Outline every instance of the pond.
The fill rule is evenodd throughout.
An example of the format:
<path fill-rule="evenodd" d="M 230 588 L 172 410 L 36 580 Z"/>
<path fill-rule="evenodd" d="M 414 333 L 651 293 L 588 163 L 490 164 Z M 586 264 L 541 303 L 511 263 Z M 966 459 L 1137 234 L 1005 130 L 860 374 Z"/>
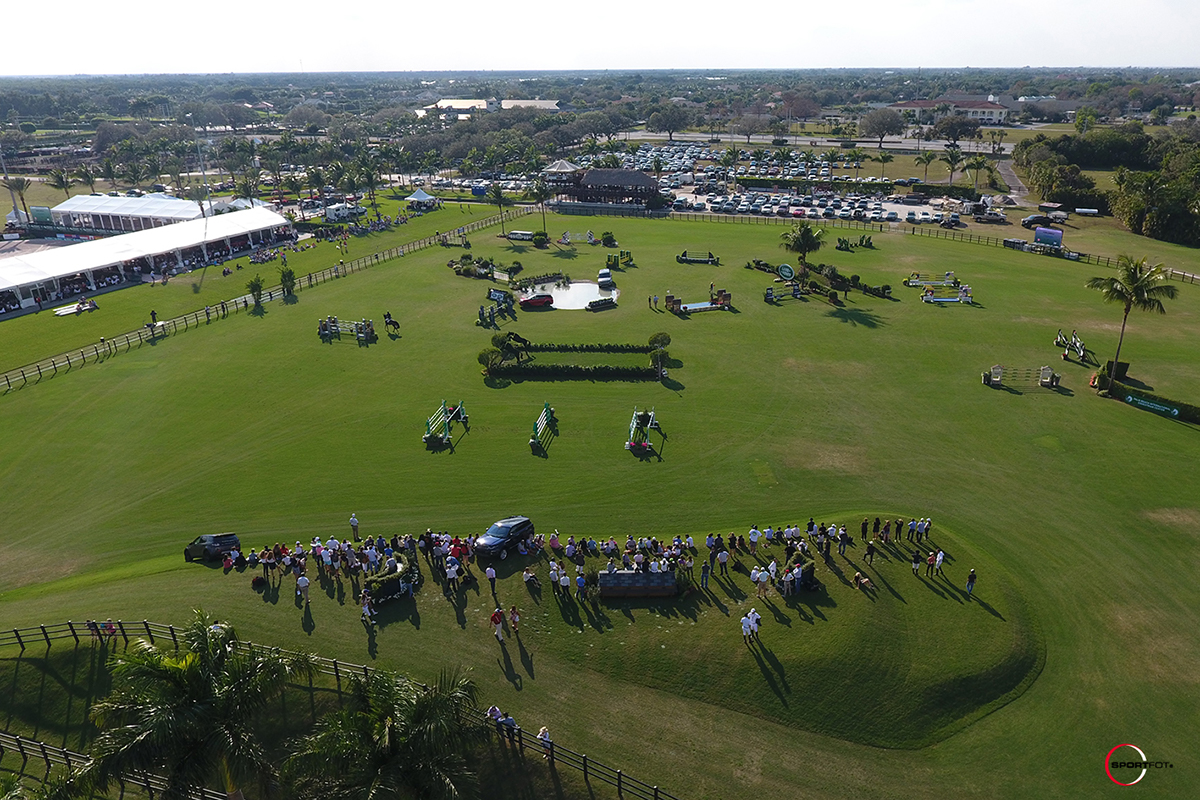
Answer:
<path fill-rule="evenodd" d="M 565 287 L 559 287 L 552 284 L 538 286 L 529 294 L 549 293 L 553 298 L 553 308 L 571 310 L 581 310 L 587 308 L 588 303 L 603 298 L 618 298 L 620 292 L 616 287 L 603 289 L 597 284 L 578 280 Z"/>

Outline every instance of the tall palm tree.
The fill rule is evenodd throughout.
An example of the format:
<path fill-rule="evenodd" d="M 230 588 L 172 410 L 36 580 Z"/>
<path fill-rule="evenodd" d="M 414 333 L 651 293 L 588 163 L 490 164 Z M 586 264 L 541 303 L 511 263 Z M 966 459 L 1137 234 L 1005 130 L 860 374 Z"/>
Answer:
<path fill-rule="evenodd" d="M 928 169 L 931 164 L 938 160 L 938 155 L 933 151 L 926 151 L 916 156 L 914 160 L 917 165 L 923 166 L 924 170 L 923 182 L 928 182 Z"/>
<path fill-rule="evenodd" d="M 967 160 L 964 165 L 964 168 L 973 172 L 973 188 L 977 190 L 977 185 L 980 172 L 987 170 L 990 165 L 989 161 L 985 155 L 976 155 Z"/>
<path fill-rule="evenodd" d="M 74 177 L 78 179 L 81 184 L 88 186 L 90 192 L 95 193 L 95 185 L 98 179 L 97 173 L 93 170 L 91 166 L 85 163 L 80 165 L 73 173 Z"/>
<path fill-rule="evenodd" d="M 306 183 L 311 193 L 315 194 L 319 196 L 323 195 L 323 188 L 326 184 L 326 176 L 323 170 L 318 167 L 309 167 L 306 171 Z"/>
<path fill-rule="evenodd" d="M 297 175 L 291 174 L 284 179 L 284 187 L 286 191 L 296 196 L 298 205 L 300 209 L 302 221 L 308 218 L 302 206 L 304 184 L 303 180 Z"/>
<path fill-rule="evenodd" d="M 100 177 L 108 183 L 110 190 L 114 188 L 117 182 L 120 171 L 120 167 L 112 157 L 101 160 L 99 171 Z"/>
<path fill-rule="evenodd" d="M 825 243 L 823 229 L 814 229 L 809 222 L 806 221 L 793 225 L 791 229 L 782 233 L 780 246 L 790 251 L 799 253 L 801 262 L 806 263 L 807 255 L 820 249 Z"/>
<path fill-rule="evenodd" d="M 62 168 L 54 168 L 49 172 L 45 181 L 46 185 L 54 189 L 62 190 L 68 199 L 70 198 L 70 189 L 77 184 L 69 171 Z"/>
<path fill-rule="evenodd" d="M 880 178 L 883 178 L 886 165 L 894 160 L 894 155 L 886 151 L 881 151 L 870 159 L 881 164 Z"/>
<path fill-rule="evenodd" d="M 1117 265 L 1117 275 L 1113 277 L 1097 277 L 1087 280 L 1086 287 L 1100 292 L 1104 301 L 1123 305 L 1123 317 L 1120 335 L 1113 361 L 1115 371 L 1119 358 L 1128 317 L 1132 309 L 1162 314 L 1166 312 L 1162 299 L 1176 299 L 1178 288 L 1168 283 L 1169 274 L 1161 264 L 1148 265 L 1145 257 L 1136 260 L 1127 255 L 1119 255 Z"/>
<path fill-rule="evenodd" d="M 662 158 L 656 155 L 653 158 L 651 162 L 651 168 L 655 176 L 656 182 L 660 180 L 662 172 L 665 166 L 665 163 Z"/>
<path fill-rule="evenodd" d="M 101 730 L 92 751 L 93 761 L 71 774 L 67 790 L 78 795 L 105 790 L 116 778 L 138 772 L 155 772 L 168 779 L 163 798 L 186 798 L 192 787 L 220 783 L 232 800 L 241 798 L 240 784 L 253 780 L 266 790 L 276 772 L 255 732 L 255 724 L 291 680 L 312 674 L 313 658 L 299 654 L 289 656 L 241 647 L 233 628 L 199 612 L 181 633 L 183 647 L 178 654 L 159 649 L 145 640 L 135 640 L 125 651 L 115 651 L 110 658 L 113 686 L 111 693 L 92 710 Z"/>
<path fill-rule="evenodd" d="M 11 177 L 0 179 L 0 185 L 11 192 L 14 192 L 18 197 L 24 210 L 26 220 L 27 224 L 31 220 L 25 198 L 25 194 L 33 185 L 33 181 L 28 178 L 20 176 L 11 176 Z"/>
<path fill-rule="evenodd" d="M 477 793 L 478 779 L 470 766 L 469 754 L 485 734 L 477 708 L 475 684 L 458 672 L 443 672 L 434 686 L 427 689 L 386 671 L 377 671 L 368 677 L 353 677 L 346 705 L 321 721 L 313 733 L 303 738 L 285 763 L 284 773 L 295 795 L 318 800 L 418 800 L 426 798 L 469 798 Z"/>
<path fill-rule="evenodd" d="M 133 188 L 136 188 L 145 181 L 147 174 L 143 166 L 141 161 L 135 160 L 121 165 L 121 178 Z"/>
<path fill-rule="evenodd" d="M 504 194 L 502 186 L 499 182 L 494 181 L 491 185 L 488 191 L 488 196 L 491 201 L 498 206 L 503 236 L 505 232 L 504 223 L 503 208 L 507 200 Z"/>
<path fill-rule="evenodd" d="M 543 222 L 542 231 L 546 231 L 545 202 L 554 196 L 554 192 L 544 180 L 538 178 L 527 191 L 527 198 L 540 206 Z"/>
<path fill-rule="evenodd" d="M 950 171 L 948 185 L 953 185 L 954 174 L 958 167 L 963 163 L 964 159 L 960 149 L 956 147 L 949 147 L 948 145 L 944 154 L 938 159 L 942 162 L 946 164 Z"/>
<path fill-rule="evenodd" d="M 855 178 L 857 179 L 861 166 L 861 162 L 867 158 L 866 152 L 860 148 L 856 147 L 850 149 L 845 153 L 845 157 L 853 161 L 855 165 Z"/>

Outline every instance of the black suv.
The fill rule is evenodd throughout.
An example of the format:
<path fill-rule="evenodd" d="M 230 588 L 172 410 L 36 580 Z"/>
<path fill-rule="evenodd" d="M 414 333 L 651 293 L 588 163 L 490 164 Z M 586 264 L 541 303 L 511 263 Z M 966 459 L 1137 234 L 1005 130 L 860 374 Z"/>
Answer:
<path fill-rule="evenodd" d="M 1027 229 L 1031 229 L 1037 227 L 1046 227 L 1052 225 L 1055 221 L 1048 216 L 1039 214 L 1028 216 L 1022 219 L 1021 224 Z"/>
<path fill-rule="evenodd" d="M 241 550 L 239 537 L 233 533 L 201 535 L 184 548 L 184 560 L 190 562 L 196 559 L 205 560 L 218 560 L 235 548 Z"/>
<path fill-rule="evenodd" d="M 534 533 L 534 526 L 529 518 L 522 516 L 514 516 L 494 522 L 485 533 L 476 539 L 475 546 L 476 553 L 481 556 L 497 556 L 502 560 L 507 558 L 509 550 L 516 547 L 521 540 L 533 537 Z"/>

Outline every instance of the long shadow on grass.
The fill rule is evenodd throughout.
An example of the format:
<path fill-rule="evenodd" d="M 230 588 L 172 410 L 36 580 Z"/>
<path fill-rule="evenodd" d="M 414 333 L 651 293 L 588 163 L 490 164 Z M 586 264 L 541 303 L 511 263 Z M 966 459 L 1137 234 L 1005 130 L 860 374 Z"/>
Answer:
<path fill-rule="evenodd" d="M 872 329 L 886 325 L 881 316 L 865 309 L 839 307 L 826 312 L 825 316 L 856 326 L 862 326 Z"/>
<path fill-rule="evenodd" d="M 521 662 L 526 672 L 532 680 L 536 680 L 534 670 L 533 657 L 531 652 L 527 650 L 518 634 L 516 638 L 519 650 Z"/>
<path fill-rule="evenodd" d="M 513 686 L 515 690 L 520 691 L 523 689 L 523 680 L 519 673 L 516 672 L 507 647 L 507 643 L 503 641 L 499 643 L 502 657 L 497 659 L 497 663 L 501 668 L 506 678 Z"/>
<path fill-rule="evenodd" d="M 765 681 L 767 685 L 785 707 L 789 705 L 782 688 L 776 680 L 775 676 L 767 664 L 762 651 L 766 649 L 761 643 L 756 644 L 751 643 L 748 647 L 755 660 L 759 667 Z"/>

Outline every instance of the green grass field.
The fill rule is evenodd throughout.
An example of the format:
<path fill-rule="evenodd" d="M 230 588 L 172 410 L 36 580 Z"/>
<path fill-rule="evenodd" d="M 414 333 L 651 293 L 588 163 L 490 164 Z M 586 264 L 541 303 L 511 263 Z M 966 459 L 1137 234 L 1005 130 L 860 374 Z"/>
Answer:
<path fill-rule="evenodd" d="M 1195 670 L 1200 593 L 1192 577 L 1200 518 L 1197 428 L 1098 398 L 1086 385 L 1092 369 L 1059 361 L 1054 332 L 1076 329 L 1102 360 L 1115 348 L 1121 313 L 1082 285 L 1103 268 L 903 234 L 875 236 L 877 250 L 821 251 L 812 259 L 896 288 L 893 302 L 853 294 L 838 308 L 818 299 L 763 304 L 767 275 L 739 266 L 751 258 L 796 261 L 778 248 L 779 226 L 553 217 L 549 229 L 612 230 L 637 264 L 616 274 L 621 306 L 609 312 L 525 311 L 503 326 L 535 341 L 642 342 L 659 329 L 671 333 L 672 374 L 664 383 L 504 381 L 483 378 L 475 357 L 492 335 L 472 324 L 487 285 L 452 274 L 444 251 L 425 251 L 301 293 L 297 302 L 230 318 L 0 397 L 0 486 L 5 524 L 0 615 L 4 628 L 91 617 L 181 622 L 196 605 L 234 621 L 245 638 L 393 668 L 427 680 L 447 663 L 469 664 L 486 700 L 511 711 L 526 729 L 549 724 L 559 742 L 688 798 L 754 797 L 780 793 L 817 797 L 1115 797 L 1101 762 L 1111 746 L 1130 741 L 1176 768 L 1152 771 L 1139 786 L 1148 797 L 1193 797 L 1200 780 L 1185 751 L 1200 718 Z M 235 530 L 247 546 L 346 533 L 351 511 L 369 534 L 477 531 L 504 514 L 529 514 L 542 532 L 577 536 L 696 535 L 818 519 L 856 527 L 864 516 L 933 517 L 934 543 L 948 551 L 946 578 L 914 577 L 898 548 L 865 565 L 860 541 L 819 572 L 825 591 L 759 601 L 741 571 L 681 600 L 582 605 L 526 593 L 519 556 L 501 564 L 498 600 L 522 607 L 522 637 L 499 648 L 487 629 L 491 593 L 473 586 L 449 599 L 428 579 L 414 603 L 384 605 L 377 633 L 363 631 L 349 584 L 321 584 L 309 613 L 295 606 L 289 586 L 257 595 L 245 575 L 183 562 L 180 550 L 195 534 Z M 1160 394 L 1194 404 L 1200 396 L 1200 299 L 1185 285 L 1166 317 L 1131 316 L 1122 354 L 1134 377 Z M 120 328 L 169 296 L 181 312 L 205 303 L 180 283 L 107 294 L 91 318 L 26 317 L 0 324 L 3 352 L 46 355 L 67 339 L 60 322 Z M 536 250 L 476 233 L 473 253 L 523 261 L 527 275 L 562 269 L 581 281 L 605 265 L 602 248 Z M 401 334 L 368 347 L 321 343 L 312 328 L 315 316 L 380 317 L 386 308 L 401 321 Z M 934 307 L 899 285 L 910 272 L 950 270 L 973 287 L 977 307 Z M 473 423 L 451 452 L 428 453 L 421 442 L 425 420 L 441 400 L 464 401 Z M 982 387 L 979 372 L 995 363 L 1029 369 L 1049 363 L 1063 374 L 1060 393 Z M 703 299 L 711 281 L 732 292 L 736 310 L 679 318 L 647 309 L 647 295 Z M 655 406 L 667 437 L 655 459 L 639 460 L 622 448 L 633 407 Z M 525 440 L 543 402 L 556 406 L 561 432 L 544 458 L 531 457 Z M 1096 226 L 1078 235 L 1146 253 L 1157 244 Z M 737 619 L 752 605 L 763 614 L 762 647 L 744 646 Z M 726 266 L 679 266 L 672 257 L 682 249 L 712 249 Z M 873 578 L 873 594 L 848 585 L 855 570 Z M 973 599 L 961 591 L 968 568 L 981 575 Z"/>

